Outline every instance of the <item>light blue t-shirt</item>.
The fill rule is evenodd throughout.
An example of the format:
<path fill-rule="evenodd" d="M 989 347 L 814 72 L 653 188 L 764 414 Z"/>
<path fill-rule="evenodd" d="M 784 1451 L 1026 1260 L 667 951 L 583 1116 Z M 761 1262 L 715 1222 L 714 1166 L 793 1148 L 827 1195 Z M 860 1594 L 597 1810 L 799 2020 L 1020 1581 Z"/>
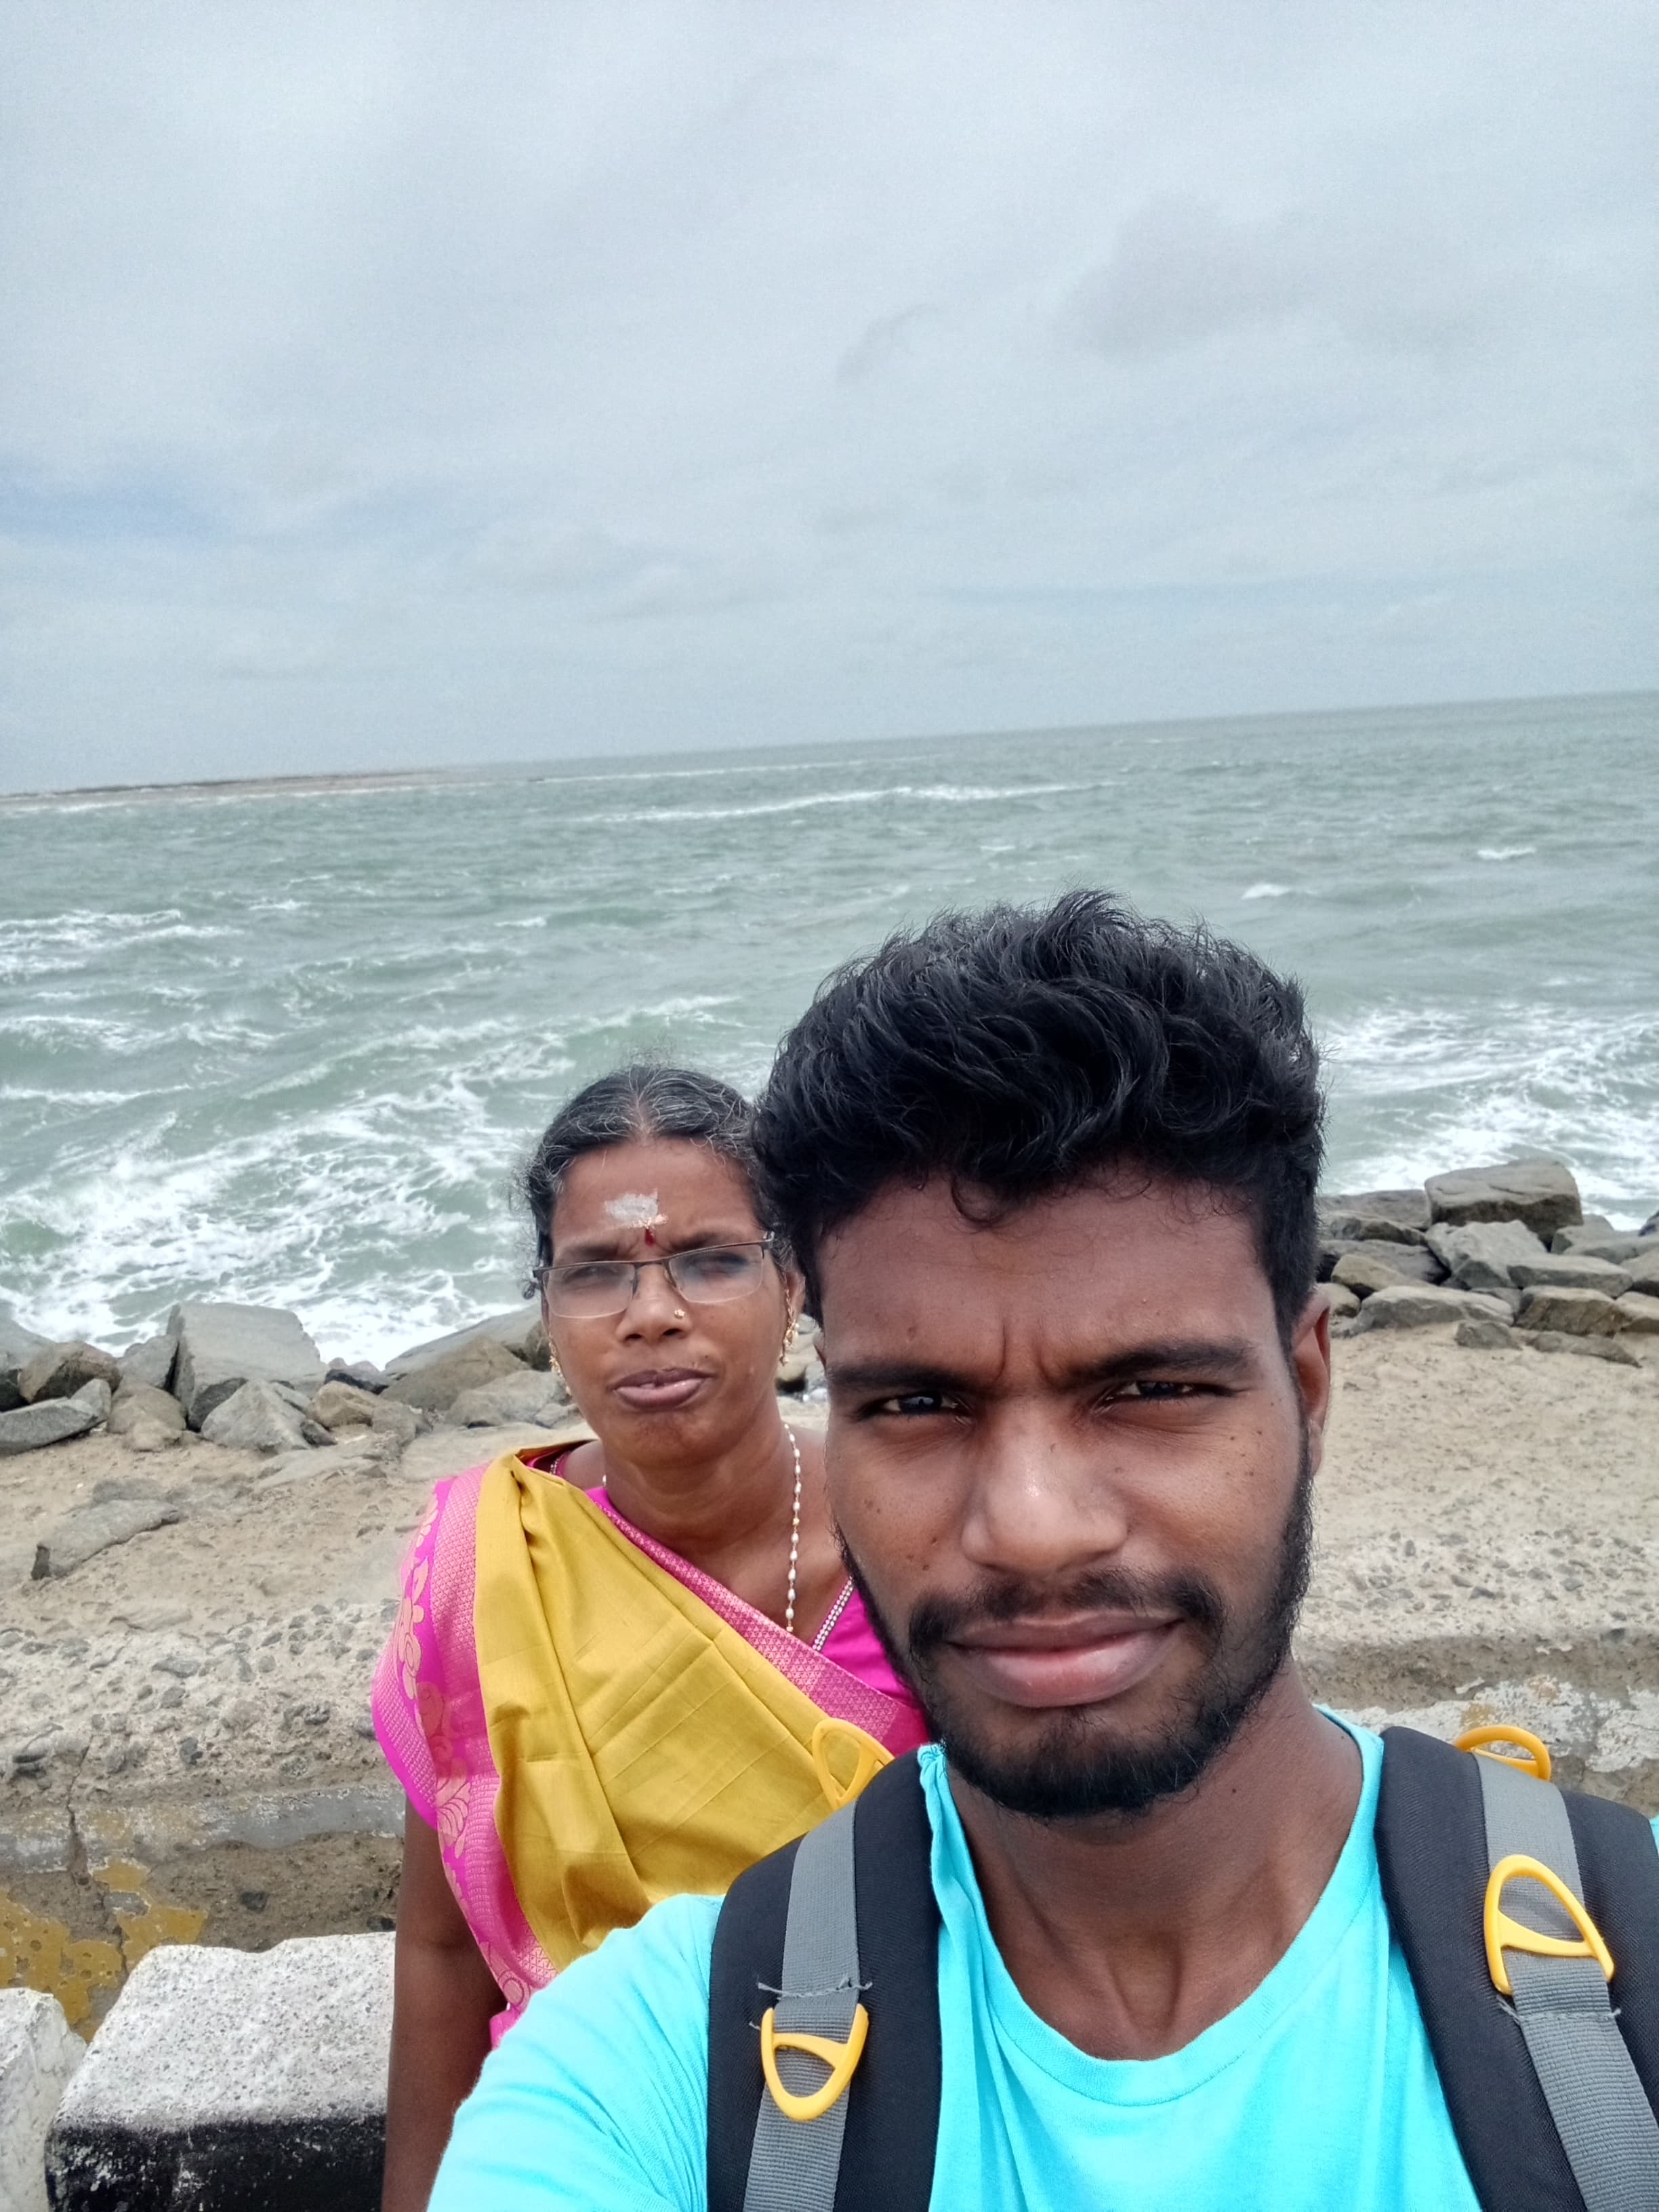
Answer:
<path fill-rule="evenodd" d="M 1403 1958 L 1389 1936 L 1373 1838 L 1382 1745 L 1358 1729 L 1364 1780 L 1353 1826 L 1322 1897 L 1284 1957 L 1246 2001 L 1175 2054 L 1148 2061 L 1103 2061 L 1085 2054 L 1039 2018 L 1021 1997 L 994 1945 L 939 1753 L 921 1753 L 942 1926 L 939 1954 L 942 2093 L 933 2212 L 1477 2212 Z M 430 2212 L 706 2212 L 707 2006 L 716 1900 L 686 1897 L 665 1902 L 542 1991 L 487 2063 L 476 2092 L 460 2110 Z"/>

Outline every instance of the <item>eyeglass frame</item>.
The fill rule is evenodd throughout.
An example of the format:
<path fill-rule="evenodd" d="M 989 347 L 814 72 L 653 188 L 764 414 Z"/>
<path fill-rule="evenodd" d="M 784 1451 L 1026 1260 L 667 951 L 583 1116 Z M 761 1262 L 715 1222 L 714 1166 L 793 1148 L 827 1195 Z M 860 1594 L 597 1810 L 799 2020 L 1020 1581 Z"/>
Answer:
<path fill-rule="evenodd" d="M 605 1313 L 559 1314 L 558 1318 L 585 1320 L 612 1319 L 627 1312 L 639 1294 L 641 1272 L 647 1267 L 661 1267 L 675 1296 L 697 1305 L 737 1304 L 759 1283 L 730 1298 L 702 1299 L 680 1287 L 672 1271 L 675 1261 L 709 1252 L 754 1249 L 779 1263 L 780 1240 L 771 1232 L 754 1239 L 740 1239 L 694 1246 L 653 1259 L 586 1261 L 577 1265 L 627 1267 L 633 1270 L 632 1280 L 623 1304 Z M 551 1256 L 538 1259 L 531 1273 L 531 1281 L 544 1299 L 556 1264 Z"/>

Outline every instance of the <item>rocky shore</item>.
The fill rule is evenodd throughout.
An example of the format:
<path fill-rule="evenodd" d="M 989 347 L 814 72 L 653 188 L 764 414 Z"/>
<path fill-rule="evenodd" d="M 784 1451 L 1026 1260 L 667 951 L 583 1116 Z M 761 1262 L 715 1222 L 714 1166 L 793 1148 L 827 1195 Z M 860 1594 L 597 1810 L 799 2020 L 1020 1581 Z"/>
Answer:
<path fill-rule="evenodd" d="M 518 1443 L 586 1433 L 553 1374 L 535 1312 L 526 1306 L 374 1366 L 322 1359 L 297 1317 L 257 1308 L 184 1303 L 162 1334 L 117 1352 L 0 1328 L 0 1982 L 52 1991 L 82 2034 L 101 2020 L 134 1964 L 157 1944 L 192 1941 L 261 1952 L 287 1936 L 385 1929 L 395 1907 L 400 1801 L 371 1736 L 368 1684 L 394 1610 L 396 1563 L 433 1480 Z M 1321 1272 L 1336 1317 L 1338 1400 L 1321 1492 L 1318 1566 L 1299 1648 L 1319 1694 L 1370 1719 L 1410 1715 L 1444 1734 L 1492 1716 L 1525 1721 L 1556 1746 L 1567 1778 L 1659 1810 L 1659 1632 L 1650 1621 L 1659 1554 L 1659 1215 L 1631 1234 L 1583 1216 L 1569 1173 L 1536 1160 L 1437 1176 L 1419 1190 L 1331 1196 L 1322 1203 Z M 779 1371 L 792 1419 L 822 1420 L 821 1374 L 810 1340 Z"/>

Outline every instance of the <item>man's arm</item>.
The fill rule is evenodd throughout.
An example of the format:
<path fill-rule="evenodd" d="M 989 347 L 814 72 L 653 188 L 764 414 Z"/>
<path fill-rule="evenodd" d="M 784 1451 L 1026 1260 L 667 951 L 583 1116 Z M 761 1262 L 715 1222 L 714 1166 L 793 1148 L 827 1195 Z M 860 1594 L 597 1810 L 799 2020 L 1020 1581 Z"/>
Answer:
<path fill-rule="evenodd" d="M 486 2063 L 477 2088 L 459 2112 L 431 2199 L 431 2212 L 706 2212 L 708 1959 L 719 1900 L 682 1896 L 657 1907 L 635 1929 L 617 1931 L 538 1995 Z"/>

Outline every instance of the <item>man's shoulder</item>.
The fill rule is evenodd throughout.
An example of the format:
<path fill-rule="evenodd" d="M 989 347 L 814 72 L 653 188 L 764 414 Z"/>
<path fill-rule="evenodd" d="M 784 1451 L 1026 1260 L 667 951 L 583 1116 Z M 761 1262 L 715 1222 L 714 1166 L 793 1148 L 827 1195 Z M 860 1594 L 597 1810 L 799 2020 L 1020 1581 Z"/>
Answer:
<path fill-rule="evenodd" d="M 707 2023 L 710 1954 L 720 1900 L 683 1895 L 658 1905 L 635 1927 L 616 1931 L 539 1992 L 487 2063 L 476 2089 L 460 2110 L 431 2203 L 431 2212 L 460 2212 L 486 2202 L 497 2212 L 555 2212 L 555 2208 L 604 2204 L 619 2212 L 670 2212 L 702 2204 L 706 2155 Z"/>

